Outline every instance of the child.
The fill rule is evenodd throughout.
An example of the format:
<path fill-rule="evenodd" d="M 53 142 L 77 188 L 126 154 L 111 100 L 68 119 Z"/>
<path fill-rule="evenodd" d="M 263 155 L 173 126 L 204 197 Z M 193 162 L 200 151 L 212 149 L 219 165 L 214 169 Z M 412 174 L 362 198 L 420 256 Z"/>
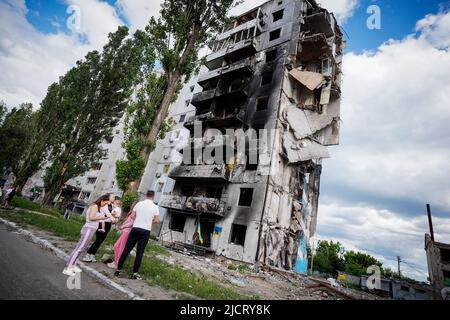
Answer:
<path fill-rule="evenodd" d="M 113 209 L 111 213 L 114 218 L 118 220 L 121 218 L 122 213 L 121 206 L 122 204 L 120 200 L 115 200 L 113 204 Z"/>
<path fill-rule="evenodd" d="M 120 218 L 122 213 L 121 208 L 121 201 L 119 200 L 115 200 L 113 203 L 113 208 L 110 214 L 106 213 L 105 212 L 105 217 L 109 218 L 112 216 L 117 222 Z M 100 223 L 100 228 L 98 231 L 103 233 L 106 232 L 105 227 L 105 222 L 103 221 L 101 222 Z"/>

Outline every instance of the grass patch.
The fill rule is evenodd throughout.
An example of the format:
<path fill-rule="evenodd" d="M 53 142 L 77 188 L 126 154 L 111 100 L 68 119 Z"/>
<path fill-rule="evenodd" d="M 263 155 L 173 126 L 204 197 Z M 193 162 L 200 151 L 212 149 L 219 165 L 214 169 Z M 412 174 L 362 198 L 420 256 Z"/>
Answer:
<path fill-rule="evenodd" d="M 27 212 L 20 212 L 0 211 L 0 216 L 5 218 L 22 226 L 31 225 L 39 228 L 43 230 L 52 232 L 57 236 L 69 241 L 78 241 L 80 237 L 80 231 L 82 227 L 82 223 L 75 221 L 67 221 L 59 217 L 55 217 L 45 216 Z"/>
<path fill-rule="evenodd" d="M 151 240 L 148 244 L 146 248 L 146 252 L 151 254 L 156 255 L 170 256 L 170 254 L 168 250 L 162 246 Z"/>
<path fill-rule="evenodd" d="M 245 273 L 250 271 L 251 270 L 249 266 L 250 265 L 244 264 L 240 264 L 238 267 L 238 271 L 241 273 Z"/>
<path fill-rule="evenodd" d="M 63 213 L 61 210 L 53 208 L 42 208 L 39 204 L 32 201 L 26 198 L 17 196 L 13 198 L 12 203 L 11 201 L 12 206 L 22 209 L 26 210 L 35 211 L 50 215 L 57 217 L 62 215 Z"/>
<path fill-rule="evenodd" d="M 28 199 L 21 197 L 15 196 L 11 202 L 12 206 L 27 210 L 38 211 L 41 207 L 39 204 L 35 203 Z"/>

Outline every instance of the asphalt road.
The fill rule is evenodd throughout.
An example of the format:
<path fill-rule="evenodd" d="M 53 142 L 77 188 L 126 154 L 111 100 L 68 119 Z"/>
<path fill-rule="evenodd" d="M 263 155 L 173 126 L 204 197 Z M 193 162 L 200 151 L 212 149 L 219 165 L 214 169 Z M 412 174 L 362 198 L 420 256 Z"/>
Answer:
<path fill-rule="evenodd" d="M 39 246 L 26 240 L 18 234 L 9 229 L 4 225 L 0 223 L 0 300 L 112 300 L 122 300 L 128 297 L 98 282 L 85 273 L 81 273 L 80 285 L 81 289 L 70 290 L 67 285 L 67 279 L 69 278 L 61 273 L 64 267 L 65 262 Z M 72 287 L 76 283 L 72 282 Z"/>

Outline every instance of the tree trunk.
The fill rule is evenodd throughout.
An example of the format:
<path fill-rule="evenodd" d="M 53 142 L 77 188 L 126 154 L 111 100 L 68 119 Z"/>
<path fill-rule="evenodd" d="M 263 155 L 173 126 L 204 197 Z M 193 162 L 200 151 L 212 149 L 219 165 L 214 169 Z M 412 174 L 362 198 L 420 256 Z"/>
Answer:
<path fill-rule="evenodd" d="M 24 188 L 28 180 L 28 179 L 25 181 L 18 182 L 20 183 L 17 186 L 17 187 L 16 191 L 18 195 L 22 195 L 23 188 Z"/>
<path fill-rule="evenodd" d="M 64 184 L 65 180 L 65 176 L 67 164 L 63 162 L 60 166 L 59 174 L 57 178 L 51 185 L 49 189 L 50 190 L 45 190 L 45 194 L 42 205 L 48 207 L 52 206 L 52 202 L 53 200 L 59 192 Z"/>
<path fill-rule="evenodd" d="M 169 82 L 162 102 L 155 119 L 153 123 L 150 131 L 146 138 L 146 143 L 156 142 L 161 126 L 168 115 L 168 111 L 171 104 L 172 99 L 181 76 L 177 73 L 176 75 L 171 75 L 169 78 Z M 131 182 L 127 192 L 137 192 L 139 188 L 142 178 L 143 177 Z M 141 152 L 141 156 L 147 165 L 150 156 L 152 151 L 148 145 Z"/>
<path fill-rule="evenodd" d="M 150 131 L 146 138 L 147 145 L 156 142 L 161 126 L 167 117 L 170 106 L 177 87 L 183 75 L 181 69 L 194 48 L 199 36 L 199 27 L 195 25 L 193 27 L 192 34 L 189 39 L 188 43 L 181 57 L 176 69 L 168 75 L 168 85 L 155 119 L 152 124 L 151 130 Z M 138 192 L 141 183 L 142 177 L 131 182 L 127 191 L 128 192 Z M 141 156 L 147 165 L 152 151 L 148 145 L 141 152 Z"/>

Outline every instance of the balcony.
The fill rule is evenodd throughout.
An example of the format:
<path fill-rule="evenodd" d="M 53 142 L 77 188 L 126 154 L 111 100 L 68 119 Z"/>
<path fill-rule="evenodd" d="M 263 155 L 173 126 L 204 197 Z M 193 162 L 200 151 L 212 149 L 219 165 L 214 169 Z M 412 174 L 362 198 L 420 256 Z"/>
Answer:
<path fill-rule="evenodd" d="M 237 108 L 227 112 L 227 110 L 225 109 L 221 111 L 211 112 L 191 117 L 184 124 L 185 127 L 191 131 L 194 129 L 195 122 L 201 122 L 210 124 L 213 128 L 220 128 L 227 127 L 231 128 L 240 126 L 244 123 L 246 114 L 244 109 Z"/>
<path fill-rule="evenodd" d="M 239 102 L 245 102 L 249 95 L 249 80 L 244 78 L 244 79 L 240 78 L 233 81 L 230 83 L 221 85 L 220 84 L 216 90 L 216 100 L 222 102 L 225 100 L 228 100 L 227 104 L 230 103 L 235 104 Z"/>
<path fill-rule="evenodd" d="M 240 61 L 236 63 L 222 67 L 222 68 L 200 75 L 198 82 L 197 83 L 205 89 L 208 83 L 218 81 L 218 78 L 236 79 L 237 78 L 247 78 L 253 75 L 254 71 L 255 71 L 254 66 L 254 59 L 248 58 L 243 61 Z"/>
<path fill-rule="evenodd" d="M 175 180 L 179 181 L 197 179 L 201 180 L 206 179 L 212 182 L 224 182 L 228 180 L 229 172 L 227 166 L 224 164 L 217 164 L 215 165 L 181 165 L 170 172 L 169 177 Z"/>
<path fill-rule="evenodd" d="M 235 104 L 238 102 L 245 102 L 249 94 L 249 80 L 240 78 L 235 80 L 230 82 L 224 80 L 219 82 L 216 88 L 201 92 L 194 95 L 192 99 L 191 104 L 195 106 L 198 110 L 202 110 L 209 109 L 214 99 L 221 104 L 225 102 L 227 104 L 231 103 Z"/>
<path fill-rule="evenodd" d="M 224 59 L 227 58 L 228 61 L 232 63 L 242 60 L 249 57 L 253 55 L 257 52 L 260 42 L 259 38 L 251 38 L 240 41 L 236 43 L 232 43 L 225 45 L 221 49 L 207 56 L 205 66 L 210 70 L 214 70 L 223 66 Z"/>
<path fill-rule="evenodd" d="M 215 198 L 197 197 L 193 197 L 170 195 L 163 195 L 160 200 L 158 205 L 161 207 L 174 210 L 184 214 L 198 215 L 205 214 L 213 214 L 218 216 L 223 217 L 225 213 L 225 202 Z"/>
<path fill-rule="evenodd" d="M 216 89 L 213 89 L 209 90 L 194 94 L 190 104 L 194 105 L 197 109 L 204 109 L 210 107 L 213 99 L 215 98 L 216 94 Z"/>
<path fill-rule="evenodd" d="M 304 24 L 304 31 L 310 34 L 324 34 L 328 38 L 334 36 L 335 32 L 336 22 L 333 16 L 326 10 L 323 10 L 320 12 L 309 15 L 304 18 L 305 23 Z"/>

